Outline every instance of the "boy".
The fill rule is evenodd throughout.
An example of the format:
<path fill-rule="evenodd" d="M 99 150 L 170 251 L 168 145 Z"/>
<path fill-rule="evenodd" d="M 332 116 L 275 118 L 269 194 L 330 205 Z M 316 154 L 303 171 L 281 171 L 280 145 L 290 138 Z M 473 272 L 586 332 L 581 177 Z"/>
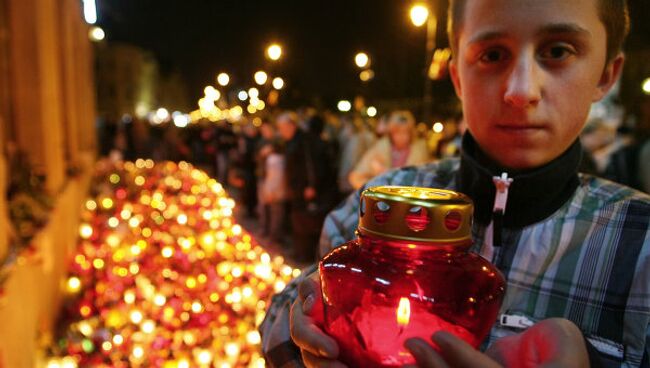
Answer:
<path fill-rule="evenodd" d="M 582 151 L 577 137 L 584 124 L 591 104 L 604 96 L 619 76 L 623 62 L 620 48 L 628 26 L 624 0 L 452 0 L 450 6 L 450 38 L 455 57 L 450 70 L 457 94 L 462 100 L 468 131 L 464 137 L 461 158 L 389 172 L 365 185 L 408 185 L 447 188 L 468 194 L 475 202 L 474 234 L 475 250 L 498 266 L 508 281 L 500 318 L 487 338 L 488 350 L 483 354 L 445 333 L 438 333 L 432 338 L 442 350 L 440 355 L 418 338 L 406 343 L 420 366 L 530 366 L 545 364 L 557 366 L 649 366 L 650 276 L 650 198 L 629 188 L 589 176 L 576 174 Z M 316 274 L 300 283 L 299 295 L 290 312 L 286 309 L 296 291 L 292 286 L 276 298 L 262 327 L 267 362 L 276 366 L 291 366 L 291 344 L 278 344 L 290 331 L 306 366 L 337 366 L 338 345 L 314 324 L 308 313 L 321 299 Z M 327 217 L 322 235 L 321 254 L 353 237 L 357 221 L 358 192 Z"/>

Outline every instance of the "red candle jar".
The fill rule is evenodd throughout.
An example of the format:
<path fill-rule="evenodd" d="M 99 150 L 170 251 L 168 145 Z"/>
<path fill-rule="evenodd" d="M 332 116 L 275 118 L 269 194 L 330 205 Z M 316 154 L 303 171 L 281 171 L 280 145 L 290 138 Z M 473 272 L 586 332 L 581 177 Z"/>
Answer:
<path fill-rule="evenodd" d="M 449 332 L 477 347 L 488 333 L 496 318 L 505 290 L 505 281 L 500 272 L 489 262 L 475 253 L 467 252 L 471 245 L 472 201 L 465 195 L 451 191 L 426 188 L 383 186 L 368 189 L 362 193 L 361 198 L 357 239 L 348 242 L 335 249 L 322 259 L 319 266 L 324 304 L 322 326 L 327 333 L 337 340 L 340 348 L 340 360 L 351 366 L 366 367 L 390 367 L 414 363 L 414 357 L 403 347 L 405 340 L 414 337 L 419 337 L 432 344 L 430 336 L 440 330 Z"/>

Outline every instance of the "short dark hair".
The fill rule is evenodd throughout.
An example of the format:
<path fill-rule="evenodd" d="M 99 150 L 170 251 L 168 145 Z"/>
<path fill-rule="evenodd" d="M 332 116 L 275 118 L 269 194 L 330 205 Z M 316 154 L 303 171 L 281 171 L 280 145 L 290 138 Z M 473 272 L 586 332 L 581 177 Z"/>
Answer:
<path fill-rule="evenodd" d="M 629 12 L 626 0 L 598 0 L 599 16 L 605 27 L 607 36 L 606 60 L 609 62 L 622 50 L 623 43 L 629 31 Z M 453 52 L 457 55 L 458 45 L 458 39 L 457 37 L 459 28 L 462 23 L 466 0 L 450 0 L 448 18 L 448 29 L 449 41 Z"/>

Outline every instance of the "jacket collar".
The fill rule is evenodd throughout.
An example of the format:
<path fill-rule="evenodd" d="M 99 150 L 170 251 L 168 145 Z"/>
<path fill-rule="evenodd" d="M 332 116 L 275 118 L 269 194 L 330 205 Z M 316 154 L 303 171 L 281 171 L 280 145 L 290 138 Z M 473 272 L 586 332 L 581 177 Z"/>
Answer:
<path fill-rule="evenodd" d="M 510 186 L 502 225 L 507 228 L 521 228 L 543 220 L 559 209 L 573 194 L 579 184 L 577 172 L 582 153 L 581 145 L 578 139 L 560 156 L 544 166 L 529 170 L 520 171 L 503 168 L 491 160 L 482 151 L 468 131 L 463 137 L 460 168 L 458 176 L 459 190 L 473 199 L 475 207 L 474 219 L 480 224 L 487 225 L 491 221 L 496 190 L 493 178 L 505 173 L 513 180 Z"/>

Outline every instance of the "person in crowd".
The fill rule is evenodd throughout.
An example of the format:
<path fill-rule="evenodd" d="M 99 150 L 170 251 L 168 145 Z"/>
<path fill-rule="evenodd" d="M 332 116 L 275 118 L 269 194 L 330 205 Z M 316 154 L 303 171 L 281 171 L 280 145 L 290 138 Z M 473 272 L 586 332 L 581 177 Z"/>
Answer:
<path fill-rule="evenodd" d="M 265 167 L 264 174 L 260 189 L 260 199 L 262 203 L 263 232 L 274 244 L 284 245 L 284 236 L 285 224 L 284 226 L 286 204 L 285 206 L 286 194 L 285 159 L 282 145 L 277 141 L 269 144 L 262 148 L 265 157 L 264 162 Z"/>
<path fill-rule="evenodd" d="M 323 220 L 327 212 L 333 207 L 331 189 L 335 187 L 334 181 L 335 176 L 330 168 L 331 162 L 327 155 L 327 149 L 324 143 L 318 139 L 323 125 L 322 119 L 314 117 L 307 121 L 306 126 L 310 129 L 309 133 L 304 132 L 298 128 L 296 114 L 289 112 L 281 115 L 277 118 L 277 126 L 279 134 L 285 143 L 285 174 L 288 200 L 290 204 L 290 212 L 293 254 L 294 259 L 301 262 L 314 261 L 316 252 L 314 245 L 318 240 Z"/>
<path fill-rule="evenodd" d="M 376 140 L 374 133 L 370 130 L 365 122 L 359 117 L 343 120 L 343 125 L 338 138 L 340 147 L 342 147 L 338 168 L 338 186 L 341 193 L 350 194 L 354 189 L 348 179 L 352 170 L 357 164 L 363 156 L 365 152 L 369 150 Z"/>
<path fill-rule="evenodd" d="M 443 136 L 435 143 L 435 157 L 440 158 L 455 157 L 460 155 L 460 152 L 462 140 L 462 136 L 466 129 L 462 115 L 458 115 L 445 124 L 442 134 Z"/>
<path fill-rule="evenodd" d="M 258 168 L 257 174 L 259 182 L 258 188 L 260 204 L 260 216 L 262 232 L 263 237 L 268 237 L 272 243 L 284 245 L 285 220 L 286 216 L 285 212 L 286 206 L 285 160 L 283 147 L 277 138 L 274 126 L 270 121 L 264 120 L 260 127 L 260 133 L 261 137 L 258 144 L 257 156 Z"/>
<path fill-rule="evenodd" d="M 214 136 L 216 150 L 215 165 L 215 171 L 217 174 L 217 180 L 222 184 L 227 185 L 230 172 L 231 159 L 233 155 L 232 152 L 234 151 L 237 144 L 237 139 L 230 124 L 225 120 L 218 123 Z"/>
<path fill-rule="evenodd" d="M 242 203 L 246 210 L 246 216 L 250 218 L 257 218 L 258 194 L 256 171 L 256 155 L 259 138 L 258 130 L 251 121 L 243 124 L 242 131 L 238 137 L 237 154 L 238 167 L 242 182 L 241 195 Z"/>
<path fill-rule="evenodd" d="M 629 142 L 611 155 L 607 166 L 604 175 L 607 178 L 643 191 L 650 194 L 650 95 L 643 95 L 639 103 L 635 106 L 637 111 L 633 113 L 634 119 L 634 126 L 631 132 Z"/>
<path fill-rule="evenodd" d="M 431 338 L 440 349 L 435 351 L 427 340 L 411 339 L 405 343 L 420 367 L 560 366 L 565 367 L 605 366 L 648 367 L 650 356 L 650 196 L 601 178 L 577 173 L 582 150 L 578 137 L 593 102 L 602 98 L 619 77 L 624 59 L 620 49 L 629 25 L 625 0 L 450 0 L 450 44 L 454 54 L 449 71 L 461 102 L 468 129 L 463 138 L 461 157 L 388 172 L 368 182 L 361 189 L 378 185 L 406 185 L 457 190 L 469 195 L 475 203 L 473 228 L 474 250 L 493 262 L 508 280 L 501 313 L 529 323 L 512 325 L 509 318 L 497 320 L 484 344 L 488 350 L 478 351 L 449 333 L 437 332 Z M 315 268 L 307 269 L 275 298 L 260 328 L 267 365 L 278 367 L 298 365 L 340 367 L 338 344 L 314 323 L 314 313 L 323 302 Z M 353 237 L 358 221 L 359 190 L 327 216 L 321 238 L 321 255 Z"/>
<path fill-rule="evenodd" d="M 405 166 L 422 164 L 430 161 L 430 157 L 425 140 L 417 138 L 415 124 L 415 120 L 412 114 L 408 111 L 395 111 L 390 114 L 387 123 L 387 135 L 376 142 L 361 158 L 349 175 L 349 181 L 352 188 L 357 189 L 367 182 L 370 179 L 391 169 Z"/>

